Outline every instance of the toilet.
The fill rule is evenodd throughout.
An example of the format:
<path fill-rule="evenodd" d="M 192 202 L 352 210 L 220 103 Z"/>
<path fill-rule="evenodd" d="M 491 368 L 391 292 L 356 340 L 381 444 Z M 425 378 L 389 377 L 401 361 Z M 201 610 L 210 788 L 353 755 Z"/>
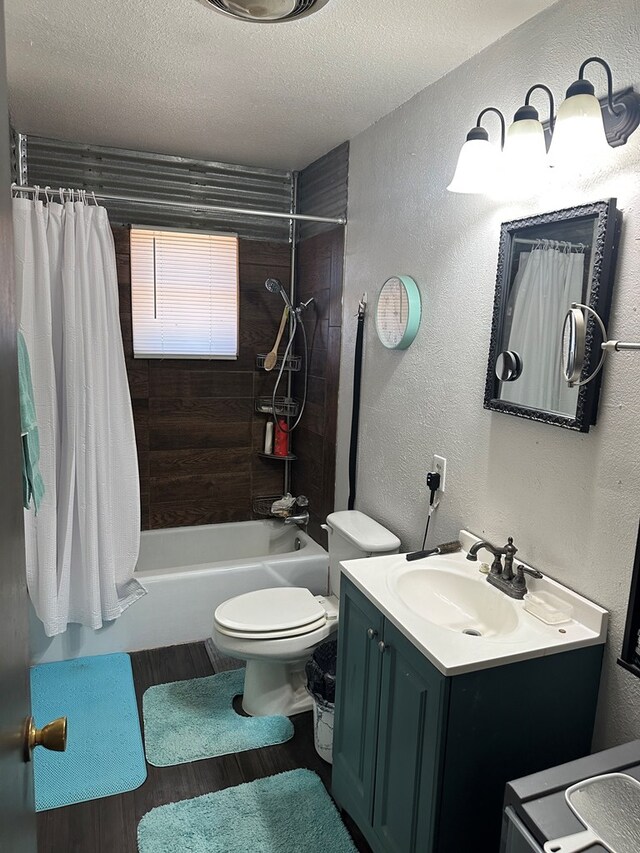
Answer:
<path fill-rule="evenodd" d="M 400 542 L 397 536 L 358 510 L 336 512 L 329 515 L 325 527 L 329 541 L 328 595 L 313 595 L 308 589 L 299 587 L 280 587 L 257 590 L 228 599 L 217 608 L 214 615 L 213 642 L 220 651 L 229 656 L 246 661 L 245 685 L 242 705 L 245 712 L 252 716 L 296 714 L 312 708 L 312 700 L 306 690 L 305 664 L 317 646 L 337 632 L 339 612 L 340 561 L 399 552 Z"/>

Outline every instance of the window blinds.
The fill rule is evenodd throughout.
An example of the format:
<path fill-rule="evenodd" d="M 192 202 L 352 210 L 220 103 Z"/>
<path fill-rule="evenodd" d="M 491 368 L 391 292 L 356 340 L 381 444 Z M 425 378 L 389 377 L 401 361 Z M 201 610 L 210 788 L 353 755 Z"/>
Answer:
<path fill-rule="evenodd" d="M 194 232 L 146 229 L 134 227 L 131 231 L 131 281 L 134 354 L 137 358 L 237 359 L 238 351 L 238 238 L 234 236 Z"/>

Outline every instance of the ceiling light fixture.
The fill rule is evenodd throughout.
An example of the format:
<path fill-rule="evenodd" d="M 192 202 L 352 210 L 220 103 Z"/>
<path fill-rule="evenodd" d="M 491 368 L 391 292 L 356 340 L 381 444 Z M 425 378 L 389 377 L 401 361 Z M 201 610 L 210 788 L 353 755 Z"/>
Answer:
<path fill-rule="evenodd" d="M 477 119 L 476 126 L 470 130 L 460 151 L 454 176 L 447 189 L 452 192 L 467 194 L 482 194 L 488 192 L 494 185 L 499 176 L 501 153 L 505 143 L 505 119 L 501 111 L 494 107 L 488 107 L 481 111 Z M 482 119 L 487 112 L 493 112 L 499 116 L 501 128 L 501 143 L 500 148 L 489 141 L 489 135 L 486 129 L 481 126 Z"/>
<path fill-rule="evenodd" d="M 200 0 L 205 4 L 226 15 L 245 21 L 260 23 L 275 23 L 302 18 L 318 10 L 326 4 L 329 0 Z"/>

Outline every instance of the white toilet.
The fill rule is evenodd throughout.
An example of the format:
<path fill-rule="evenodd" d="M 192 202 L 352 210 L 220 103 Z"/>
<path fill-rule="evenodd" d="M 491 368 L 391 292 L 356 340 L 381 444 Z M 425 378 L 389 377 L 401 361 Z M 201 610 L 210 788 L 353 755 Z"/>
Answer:
<path fill-rule="evenodd" d="M 359 511 L 341 511 L 328 515 L 326 528 L 329 536 L 329 563 L 328 596 L 313 595 L 308 589 L 297 587 L 280 587 L 259 590 L 234 597 L 222 603 L 215 611 L 213 640 L 218 649 L 226 655 L 246 661 L 243 709 L 252 716 L 281 714 L 290 715 L 310 709 L 313 703 L 306 689 L 305 664 L 315 648 L 337 631 L 338 621 L 340 561 L 399 552 L 400 540 L 384 527 Z"/>

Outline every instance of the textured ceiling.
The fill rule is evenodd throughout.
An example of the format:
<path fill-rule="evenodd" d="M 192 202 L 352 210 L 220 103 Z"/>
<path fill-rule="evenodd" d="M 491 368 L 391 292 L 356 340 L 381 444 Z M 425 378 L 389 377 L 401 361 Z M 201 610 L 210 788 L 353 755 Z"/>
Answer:
<path fill-rule="evenodd" d="M 334 0 L 311 17 L 278 25 L 260 25 L 232 20 L 193 0 L 5 0 L 10 104 L 13 124 L 20 131 L 59 138 L 222 161 L 285 168 L 300 168 L 369 125 L 555 0 Z"/>

